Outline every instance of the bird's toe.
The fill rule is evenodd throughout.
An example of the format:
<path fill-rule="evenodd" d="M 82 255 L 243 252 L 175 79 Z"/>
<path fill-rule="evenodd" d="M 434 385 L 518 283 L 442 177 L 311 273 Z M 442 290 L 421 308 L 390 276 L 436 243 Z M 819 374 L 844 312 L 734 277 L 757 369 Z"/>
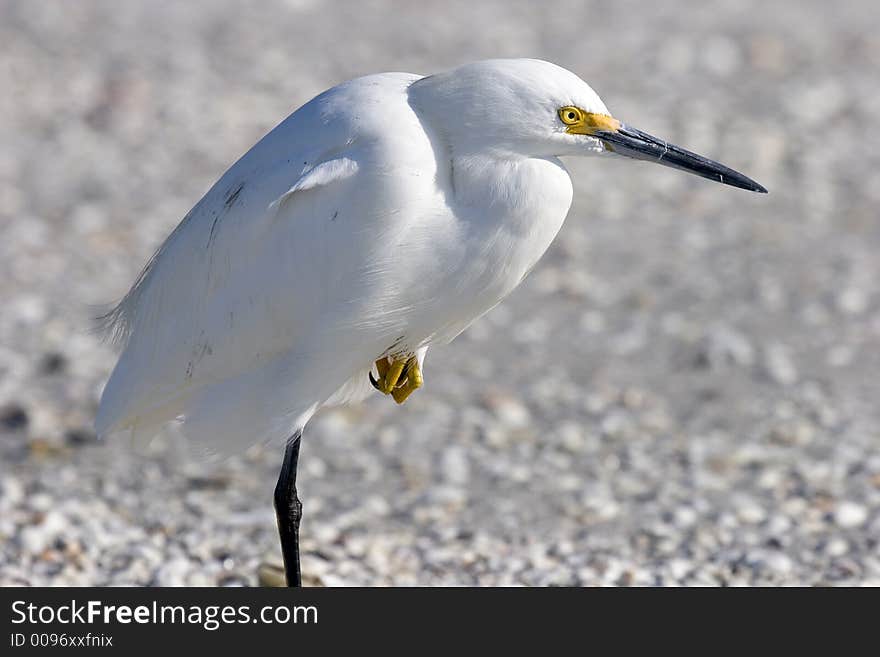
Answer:
<path fill-rule="evenodd" d="M 417 357 L 412 354 L 402 358 L 392 357 L 383 357 L 375 362 L 378 377 L 374 377 L 372 372 L 369 373 L 369 379 L 374 388 L 387 395 L 391 395 L 394 400 L 399 404 L 403 403 L 410 394 L 423 385 L 423 379 Z"/>

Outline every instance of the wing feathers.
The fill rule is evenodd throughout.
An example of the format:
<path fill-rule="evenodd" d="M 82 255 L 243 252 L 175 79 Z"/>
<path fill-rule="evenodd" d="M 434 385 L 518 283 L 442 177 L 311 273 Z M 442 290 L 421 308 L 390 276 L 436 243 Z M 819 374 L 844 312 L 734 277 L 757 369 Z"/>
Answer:
<path fill-rule="evenodd" d="M 305 173 L 294 183 L 292 187 L 269 205 L 269 209 L 273 210 L 290 197 L 297 192 L 302 191 L 329 184 L 335 181 L 343 180 L 355 174 L 358 170 L 358 164 L 352 159 L 345 157 L 337 158 L 319 164 Z"/>

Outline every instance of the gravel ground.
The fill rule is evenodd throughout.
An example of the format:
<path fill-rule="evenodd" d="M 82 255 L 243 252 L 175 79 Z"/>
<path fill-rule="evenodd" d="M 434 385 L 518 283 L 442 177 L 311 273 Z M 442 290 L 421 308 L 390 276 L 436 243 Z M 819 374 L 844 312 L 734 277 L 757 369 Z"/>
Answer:
<path fill-rule="evenodd" d="M 545 259 L 519 290 L 450 346 L 431 351 L 424 388 L 401 408 L 378 396 L 363 406 L 323 413 L 310 424 L 301 459 L 304 567 L 309 583 L 329 585 L 880 584 L 880 221 L 880 83 L 880 13 L 873 2 L 679 2 L 430 3 L 208 2 L 1 0 L 0 5 L 0 530 L 0 584 L 256 584 L 259 563 L 280 560 L 270 499 L 282 453 L 257 449 L 219 465 L 190 461 L 183 447 L 166 438 L 138 451 L 96 442 L 91 426 L 100 390 L 115 357 L 87 328 L 96 307 L 122 295 L 153 249 L 228 165 L 276 122 L 319 91 L 343 79 L 381 70 L 429 72 L 487 56 L 536 56 L 559 62 L 589 80 L 616 114 L 634 125 L 732 165 L 768 186 L 770 196 L 748 194 L 644 163 L 572 161 L 577 195 L 565 229 Z"/>

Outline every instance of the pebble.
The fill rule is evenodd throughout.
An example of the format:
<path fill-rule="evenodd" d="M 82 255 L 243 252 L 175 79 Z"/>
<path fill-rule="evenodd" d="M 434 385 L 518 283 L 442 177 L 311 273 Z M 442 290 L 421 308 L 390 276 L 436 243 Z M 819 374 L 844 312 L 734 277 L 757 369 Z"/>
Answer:
<path fill-rule="evenodd" d="M 772 343 L 766 347 L 764 357 L 765 372 L 767 373 L 771 380 L 780 385 L 791 385 L 798 381 L 798 372 L 790 355 L 789 349 L 782 344 Z"/>
<path fill-rule="evenodd" d="M 465 484 L 469 481 L 470 471 L 467 452 L 464 448 L 456 446 L 449 446 L 443 453 L 442 467 L 445 479 L 451 483 L 461 485 Z"/>
<path fill-rule="evenodd" d="M 717 327 L 709 333 L 698 357 L 710 366 L 716 368 L 730 366 L 750 367 L 755 359 L 753 346 L 747 336 L 732 328 L 726 327 Z"/>
<path fill-rule="evenodd" d="M 778 575 L 785 576 L 790 574 L 794 566 L 794 564 L 791 558 L 782 552 L 770 552 L 764 556 L 764 561 L 768 567 Z"/>
<path fill-rule="evenodd" d="M 834 538 L 827 544 L 826 551 L 829 556 L 836 557 L 840 557 L 846 554 L 849 550 L 849 546 L 846 540 L 839 538 Z"/>
<path fill-rule="evenodd" d="M 863 290 L 855 287 L 849 287 L 842 291 L 838 298 L 838 308 L 843 312 L 849 315 L 858 315 L 864 313 L 868 306 L 868 299 Z"/>
<path fill-rule="evenodd" d="M 841 527 L 846 529 L 850 529 L 858 527 L 864 524 L 868 518 L 868 510 L 864 505 L 850 501 L 844 501 L 839 503 L 834 513 L 834 517 L 837 524 Z"/>
<path fill-rule="evenodd" d="M 498 394 L 492 396 L 487 399 L 487 404 L 493 412 L 502 425 L 510 429 L 519 429 L 528 426 L 531 414 L 526 406 L 512 396 Z"/>
<path fill-rule="evenodd" d="M 758 524 L 764 521 L 767 515 L 764 509 L 753 501 L 748 500 L 741 503 L 737 508 L 737 515 L 740 520 L 749 524 Z"/>

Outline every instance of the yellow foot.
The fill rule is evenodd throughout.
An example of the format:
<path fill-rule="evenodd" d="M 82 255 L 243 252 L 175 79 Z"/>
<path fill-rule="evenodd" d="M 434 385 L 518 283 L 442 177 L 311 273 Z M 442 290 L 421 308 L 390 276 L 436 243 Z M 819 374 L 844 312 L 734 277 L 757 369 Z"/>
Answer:
<path fill-rule="evenodd" d="M 371 371 L 369 375 L 370 381 L 375 388 L 384 394 L 390 394 L 398 404 L 402 404 L 412 392 L 421 387 L 423 380 L 417 358 L 413 356 L 401 357 L 383 357 L 375 362 L 378 374 L 378 379 L 374 378 Z"/>

